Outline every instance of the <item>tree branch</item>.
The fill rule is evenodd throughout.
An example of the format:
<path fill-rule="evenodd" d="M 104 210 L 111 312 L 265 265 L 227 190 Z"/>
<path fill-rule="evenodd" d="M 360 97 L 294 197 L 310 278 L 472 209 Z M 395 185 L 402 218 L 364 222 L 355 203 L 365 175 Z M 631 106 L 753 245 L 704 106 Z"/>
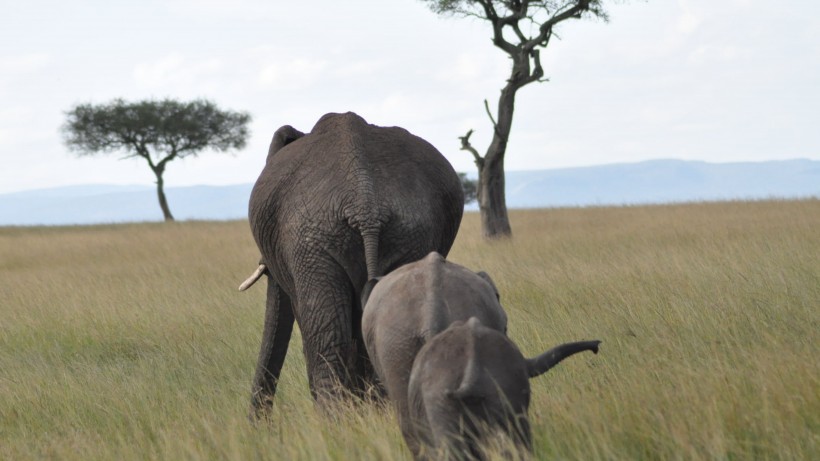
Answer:
<path fill-rule="evenodd" d="M 498 128 L 497 123 L 494 118 L 490 110 L 489 105 L 487 99 L 485 99 L 484 102 L 485 110 L 487 114 L 491 121 L 494 131 L 494 132 L 498 133 Z"/>
<path fill-rule="evenodd" d="M 516 46 L 504 39 L 503 33 L 503 29 L 506 23 L 507 18 L 500 18 L 493 5 L 491 0 L 476 0 L 484 9 L 486 19 L 490 21 L 493 29 L 493 44 L 512 56 L 516 50 Z"/>
<path fill-rule="evenodd" d="M 504 2 L 504 5 L 510 10 L 511 14 L 507 16 L 499 18 L 500 23 L 503 25 L 517 26 L 518 22 L 522 19 L 526 18 L 528 13 L 529 0 L 526 0 L 522 3 L 521 1 L 509 2 Z"/>
<path fill-rule="evenodd" d="M 536 49 L 530 50 L 530 56 L 532 59 L 534 68 L 530 76 L 523 82 L 521 86 L 528 84 L 535 81 L 545 81 L 541 79 L 543 78 L 544 72 L 540 60 L 540 50 Z"/>
<path fill-rule="evenodd" d="M 558 12 L 542 23 L 539 29 L 539 35 L 523 44 L 523 48 L 528 51 L 533 49 L 548 40 L 552 32 L 552 28 L 557 24 L 569 18 L 578 18 L 585 11 L 589 10 L 591 0 L 578 0 L 573 2 L 569 2 L 558 9 Z"/>
<path fill-rule="evenodd" d="M 521 30 L 519 26 L 518 22 L 516 22 L 510 25 L 521 43 L 525 43 L 527 40 L 527 38 Z"/>
<path fill-rule="evenodd" d="M 156 166 L 157 168 L 160 172 L 164 172 L 165 167 L 168 162 L 174 160 L 177 156 L 177 152 L 174 150 L 160 161 Z"/>
<path fill-rule="evenodd" d="M 461 146 L 460 150 L 465 150 L 469 152 L 473 155 L 475 162 L 479 170 L 483 169 L 484 162 L 484 158 L 480 156 L 477 150 L 473 147 L 469 141 L 470 136 L 473 134 L 473 130 L 471 129 L 463 136 L 459 137 L 461 142 Z"/>

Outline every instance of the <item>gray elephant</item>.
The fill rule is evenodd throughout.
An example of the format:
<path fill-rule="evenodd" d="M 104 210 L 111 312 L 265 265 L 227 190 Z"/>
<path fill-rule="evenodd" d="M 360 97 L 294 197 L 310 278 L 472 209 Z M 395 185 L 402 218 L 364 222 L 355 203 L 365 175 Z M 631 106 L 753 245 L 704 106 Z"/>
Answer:
<path fill-rule="evenodd" d="M 567 356 L 583 350 L 597 350 L 598 341 L 571 343 L 556 348 L 535 359 L 526 360 L 506 335 L 507 317 L 499 301 L 497 289 L 489 276 L 483 272 L 476 273 L 464 267 L 445 260 L 441 255 L 434 252 L 421 260 L 401 267 L 381 278 L 369 281 L 365 287 L 362 326 L 365 344 L 375 370 L 396 410 L 402 433 L 409 449 L 417 459 L 425 459 L 424 451 L 439 448 L 480 455 L 476 443 L 481 425 L 500 426 L 525 447 L 530 447 L 530 436 L 526 413 L 529 402 L 529 377 L 540 375 Z M 465 332 L 465 324 L 472 328 Z"/>
<path fill-rule="evenodd" d="M 419 449 L 409 415 L 407 395 L 412 364 L 422 346 L 437 334 L 447 329 L 453 322 L 476 317 L 486 326 L 506 333 L 507 317 L 499 301 L 498 292 L 490 277 L 484 272 L 477 273 L 457 264 L 447 261 L 438 252 L 432 252 L 423 259 L 403 266 L 383 277 L 368 281 L 364 296 L 365 309 L 362 318 L 362 328 L 365 344 L 375 370 L 396 410 L 403 435 L 413 453 L 417 453 Z"/>
<path fill-rule="evenodd" d="M 252 389 L 252 417 L 269 408 L 288 347 L 294 320 L 300 325 L 311 393 L 320 403 L 337 398 L 346 389 L 358 394 L 368 386 L 373 373 L 362 341 L 360 299 L 365 282 L 434 251 L 447 254 L 454 240 L 463 214 L 464 198 L 459 178 L 447 160 L 429 143 L 401 128 L 373 126 L 354 113 L 324 115 L 307 135 L 289 126 L 280 127 L 273 136 L 265 166 L 253 188 L 249 204 L 249 219 L 253 235 L 261 255 L 260 268 L 240 288 L 245 289 L 264 274 L 268 281 L 266 312 L 262 342 Z"/>
<path fill-rule="evenodd" d="M 422 451 L 413 452 L 418 460 L 443 454 L 457 459 L 466 455 L 471 459 L 486 459 L 480 442 L 488 433 L 499 430 L 506 434 L 517 444 L 527 450 L 532 448 L 530 427 L 527 414 L 530 400 L 529 378 L 540 376 L 568 356 L 587 350 L 597 353 L 600 341 L 585 341 L 562 344 L 532 359 L 525 359 L 514 343 L 505 335 L 494 329 L 484 326 L 475 316 L 464 322 L 456 322 L 426 343 L 414 360 L 408 387 L 408 401 L 410 425 L 414 428 L 407 446 L 422 446 Z"/>

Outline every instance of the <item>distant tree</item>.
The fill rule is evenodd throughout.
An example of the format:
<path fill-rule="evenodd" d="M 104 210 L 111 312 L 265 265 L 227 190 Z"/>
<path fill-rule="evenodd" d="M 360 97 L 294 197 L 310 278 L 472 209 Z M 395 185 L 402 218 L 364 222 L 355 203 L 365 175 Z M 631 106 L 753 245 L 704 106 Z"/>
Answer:
<path fill-rule="evenodd" d="M 141 157 L 145 159 L 156 178 L 159 203 L 166 221 L 174 221 L 164 191 L 163 175 L 169 162 L 179 158 L 196 157 L 202 150 L 209 149 L 223 152 L 244 147 L 249 133 L 247 126 L 251 118 L 247 113 L 220 110 L 214 103 L 206 100 L 196 100 L 187 102 L 165 99 L 160 101 L 148 100 L 131 103 L 118 99 L 102 105 L 80 104 L 66 112 L 67 120 L 62 128 L 66 145 L 81 156 L 122 151 L 126 153 L 125 158 Z"/>
<path fill-rule="evenodd" d="M 461 181 L 463 192 L 464 190 L 465 202 L 464 200 L 465 205 L 471 203 L 477 199 L 477 181 L 467 178 L 466 173 L 457 173 Z"/>
<path fill-rule="evenodd" d="M 469 151 L 474 157 L 479 173 L 477 192 L 483 233 L 486 238 L 510 237 L 511 233 L 507 211 L 505 196 L 504 158 L 511 130 L 516 92 L 527 84 L 545 81 L 539 51 L 547 47 L 554 34 L 554 27 L 565 20 L 587 17 L 596 17 L 606 20 L 607 16 L 602 7 L 603 0 L 422 0 L 437 14 L 448 14 L 477 18 L 488 21 L 492 28 L 492 43 L 511 58 L 511 72 L 500 94 L 495 115 L 492 114 L 487 100 L 484 101 L 485 109 L 493 126 L 493 137 L 483 157 L 470 143 L 471 129 L 461 138 L 461 149 Z"/>

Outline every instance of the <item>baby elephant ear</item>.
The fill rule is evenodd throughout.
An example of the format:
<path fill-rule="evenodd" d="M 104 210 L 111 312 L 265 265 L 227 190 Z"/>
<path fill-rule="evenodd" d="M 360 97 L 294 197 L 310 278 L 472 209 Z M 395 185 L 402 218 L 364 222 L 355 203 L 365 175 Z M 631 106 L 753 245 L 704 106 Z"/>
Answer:
<path fill-rule="evenodd" d="M 501 301 L 500 300 L 500 295 L 498 290 L 494 282 L 488 273 L 484 271 L 480 271 L 476 273 L 480 278 L 484 279 L 493 289 L 495 293 L 497 300 Z"/>
<path fill-rule="evenodd" d="M 532 378 L 541 375 L 566 358 L 577 353 L 589 350 L 596 354 L 598 353 L 598 347 L 601 341 L 597 340 L 586 341 L 567 343 L 557 346 L 534 358 L 526 360 L 529 377 Z"/>
<path fill-rule="evenodd" d="M 366 305 L 372 291 L 375 286 L 380 280 L 383 277 L 376 277 L 367 281 L 365 285 L 362 290 L 361 299 L 361 303 L 362 309 Z"/>

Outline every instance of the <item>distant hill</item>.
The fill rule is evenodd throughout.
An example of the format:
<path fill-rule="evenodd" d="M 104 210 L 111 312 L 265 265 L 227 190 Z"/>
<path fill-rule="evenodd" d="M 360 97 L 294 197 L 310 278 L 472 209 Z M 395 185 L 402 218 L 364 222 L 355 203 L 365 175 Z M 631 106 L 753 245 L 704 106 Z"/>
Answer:
<path fill-rule="evenodd" d="M 507 204 L 511 208 L 617 205 L 748 199 L 820 197 L 820 161 L 799 159 L 797 160 L 717 164 L 713 163 L 673 160 L 655 160 L 637 163 L 561 169 L 507 172 Z M 107 223 L 163 220 L 153 186 L 135 186 L 85 185 L 0 194 L 0 225 L 51 225 Z M 247 205 L 252 183 L 227 186 L 168 187 L 166 191 L 172 212 L 178 220 L 216 220 L 243 219 L 247 217 Z M 474 204 L 467 209 L 477 209 Z"/>
<path fill-rule="evenodd" d="M 514 208 L 636 204 L 731 200 L 736 199 L 791 198 L 820 197 L 820 161 L 799 159 L 783 161 L 728 163 L 713 163 L 673 160 L 654 160 L 637 163 L 535 171 L 520 171 L 507 173 L 507 205 Z"/>
<path fill-rule="evenodd" d="M 150 221 L 160 221 L 164 218 L 158 204 L 155 186 L 129 186 L 87 185 L 28 191 L 0 195 L 0 225 L 40 225 L 87 224 Z M 171 187 L 166 188 L 166 194 L 173 216 L 179 220 L 225 220 L 247 218 L 248 200 L 253 184 L 243 185 Z"/>

